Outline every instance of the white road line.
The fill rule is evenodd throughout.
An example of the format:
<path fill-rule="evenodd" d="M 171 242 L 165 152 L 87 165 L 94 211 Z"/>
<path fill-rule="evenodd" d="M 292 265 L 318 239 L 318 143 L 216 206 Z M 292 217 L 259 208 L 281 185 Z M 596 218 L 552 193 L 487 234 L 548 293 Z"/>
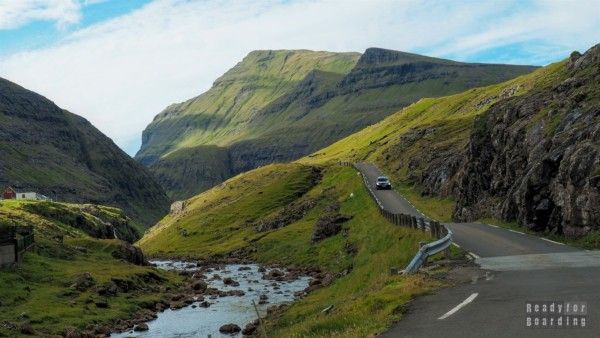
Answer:
<path fill-rule="evenodd" d="M 438 318 L 438 320 L 442 320 L 447 318 L 452 315 L 471 302 L 478 296 L 478 293 L 474 293 L 469 296 L 469 297 L 452 309 L 445 314 Z"/>
<path fill-rule="evenodd" d="M 475 259 L 479 259 L 481 257 L 471 252 L 468 253 Z"/>
<path fill-rule="evenodd" d="M 499 226 L 490 224 L 485 224 L 487 225 L 495 228 L 499 228 Z"/>
<path fill-rule="evenodd" d="M 457 244 L 453 242 L 452 241 L 452 245 L 456 246 L 457 248 L 461 248 L 460 245 Z"/>
<path fill-rule="evenodd" d="M 555 241 L 542 237 L 540 237 L 541 239 L 546 241 L 549 242 L 556 244 L 563 245 L 564 245 L 566 244 Z"/>
<path fill-rule="evenodd" d="M 522 232 L 510 229 L 506 229 L 509 231 L 523 235 L 526 235 Z"/>

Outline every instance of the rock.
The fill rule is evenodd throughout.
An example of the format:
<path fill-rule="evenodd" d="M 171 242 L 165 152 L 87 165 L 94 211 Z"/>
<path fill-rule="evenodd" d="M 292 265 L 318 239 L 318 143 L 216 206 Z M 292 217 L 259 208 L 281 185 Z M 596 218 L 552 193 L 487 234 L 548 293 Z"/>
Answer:
<path fill-rule="evenodd" d="M 222 280 L 225 285 L 234 286 L 238 286 L 240 285 L 239 282 L 236 281 L 229 277 L 226 278 Z"/>
<path fill-rule="evenodd" d="M 238 325 L 231 323 L 230 324 L 226 324 L 220 327 L 219 330 L 221 333 L 228 334 L 232 334 L 237 333 L 241 331 L 241 329 Z"/>
<path fill-rule="evenodd" d="M 261 267 L 258 268 L 258 272 L 261 273 L 262 273 L 266 272 L 266 268 L 261 266 Z"/>
<path fill-rule="evenodd" d="M 134 331 L 139 332 L 148 331 L 149 329 L 148 325 L 145 323 L 140 323 L 134 327 Z"/>
<path fill-rule="evenodd" d="M 281 211 L 274 215 L 260 220 L 253 225 L 258 232 L 265 232 L 284 227 L 294 222 L 303 218 L 316 204 L 313 200 L 302 200 L 300 201 L 295 201 L 284 207 Z"/>
<path fill-rule="evenodd" d="M 271 280 L 282 281 L 285 275 L 281 270 L 276 269 L 272 269 L 267 273 L 263 275 L 263 279 Z"/>
<path fill-rule="evenodd" d="M 247 266 L 242 266 L 238 268 L 238 271 L 246 271 L 251 270 L 251 267 Z"/>
<path fill-rule="evenodd" d="M 205 292 L 208 287 L 208 285 L 206 282 L 199 280 L 201 281 L 196 281 L 192 283 L 191 287 L 194 291 L 201 292 Z"/>
<path fill-rule="evenodd" d="M 229 290 L 228 292 L 227 290 L 227 295 L 230 296 L 236 296 L 240 297 L 245 295 L 245 292 L 241 290 Z"/>
<path fill-rule="evenodd" d="M 119 287 L 113 282 L 112 281 L 108 283 L 97 288 L 97 293 L 101 296 L 108 297 L 117 295 L 119 291 Z"/>
<path fill-rule="evenodd" d="M 343 215 L 338 214 L 335 210 L 339 209 L 339 206 L 335 205 L 330 207 L 330 211 L 318 219 L 315 225 L 314 231 L 312 237 L 312 242 L 317 242 L 329 237 L 333 236 L 339 233 L 342 229 L 341 224 L 348 221 L 353 217 L 349 216 Z"/>
<path fill-rule="evenodd" d="M 122 242 L 118 249 L 112 252 L 113 257 L 118 259 L 122 259 L 136 265 L 146 265 L 147 262 L 141 249 L 126 242 Z"/>
<path fill-rule="evenodd" d="M 247 336 L 251 336 L 252 335 L 257 331 L 258 325 L 257 321 L 249 323 L 248 323 L 242 331 L 242 334 Z"/>
<path fill-rule="evenodd" d="M 87 272 L 85 272 L 77 278 L 75 282 L 72 286 L 72 287 L 81 292 L 85 291 L 96 284 L 96 282 L 91 273 Z"/>
<path fill-rule="evenodd" d="M 67 327 L 64 332 L 63 335 L 65 338 L 83 338 L 82 335 L 81 331 L 77 328 L 73 327 Z"/>
<path fill-rule="evenodd" d="M 207 308 L 210 307 L 211 303 L 210 303 L 207 301 L 203 301 L 199 303 L 199 307 L 203 308 Z"/>
<path fill-rule="evenodd" d="M 185 297 L 184 294 L 175 294 L 177 295 L 173 295 L 171 298 L 172 301 L 179 301 L 183 299 Z"/>
<path fill-rule="evenodd" d="M 31 325 L 32 324 L 26 323 L 24 323 L 20 325 L 19 330 L 20 333 L 26 335 L 34 335 L 35 333 L 35 331 Z"/>
<path fill-rule="evenodd" d="M 457 202 L 453 217 L 457 221 L 470 221 L 490 214 L 503 220 L 516 221 L 534 231 L 550 231 L 570 237 L 584 236 L 587 231 L 600 228 L 600 180 L 599 174 L 600 150 L 597 145 L 600 141 L 600 104 L 585 98 L 594 95 L 600 75 L 600 45 L 596 45 L 583 55 L 572 53 L 568 66 L 571 72 L 566 79 L 555 82 L 554 87 L 528 93 L 497 103 L 477 120 L 466 151 L 466 157 L 457 174 L 456 198 Z"/>

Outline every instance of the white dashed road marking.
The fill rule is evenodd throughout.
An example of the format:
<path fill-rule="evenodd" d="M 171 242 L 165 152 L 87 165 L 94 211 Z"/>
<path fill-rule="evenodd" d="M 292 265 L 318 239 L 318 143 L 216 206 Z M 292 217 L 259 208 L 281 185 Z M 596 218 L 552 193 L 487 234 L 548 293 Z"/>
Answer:
<path fill-rule="evenodd" d="M 479 259 L 481 257 L 471 252 L 468 253 L 475 259 Z"/>
<path fill-rule="evenodd" d="M 438 318 L 438 320 L 442 320 L 447 318 L 452 315 L 471 302 L 478 296 L 478 293 L 474 293 L 469 296 L 469 297 L 452 309 L 445 314 Z"/>
<path fill-rule="evenodd" d="M 510 229 L 506 229 L 509 231 L 523 235 L 525 234 L 522 232 Z"/>

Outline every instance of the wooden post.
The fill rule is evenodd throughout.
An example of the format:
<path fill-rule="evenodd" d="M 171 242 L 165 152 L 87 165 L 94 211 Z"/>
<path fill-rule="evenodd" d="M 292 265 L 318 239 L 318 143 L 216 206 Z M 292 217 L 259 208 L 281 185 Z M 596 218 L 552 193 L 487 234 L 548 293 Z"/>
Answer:
<path fill-rule="evenodd" d="M 260 316 L 257 306 L 254 300 L 252 300 L 252 303 L 258 318 L 260 326 L 262 329 L 263 334 L 265 338 L 267 338 L 266 328 L 265 327 L 261 317 Z"/>

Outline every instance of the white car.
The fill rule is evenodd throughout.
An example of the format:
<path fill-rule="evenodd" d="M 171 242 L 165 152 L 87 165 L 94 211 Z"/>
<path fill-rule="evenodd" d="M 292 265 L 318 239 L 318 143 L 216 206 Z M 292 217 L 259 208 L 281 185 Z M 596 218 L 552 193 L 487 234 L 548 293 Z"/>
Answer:
<path fill-rule="evenodd" d="M 391 190 L 392 188 L 391 182 L 390 181 L 388 177 L 384 176 L 380 176 L 377 178 L 376 185 L 376 189 L 379 190 Z"/>

